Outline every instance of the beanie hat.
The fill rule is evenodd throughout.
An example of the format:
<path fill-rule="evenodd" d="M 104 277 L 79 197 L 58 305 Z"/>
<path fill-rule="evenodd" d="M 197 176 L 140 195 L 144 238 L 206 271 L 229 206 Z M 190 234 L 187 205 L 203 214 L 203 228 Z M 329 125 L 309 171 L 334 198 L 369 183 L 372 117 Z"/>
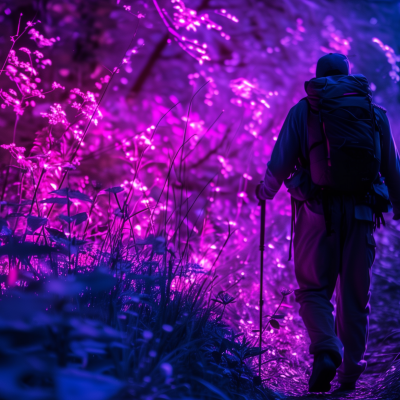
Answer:
<path fill-rule="evenodd" d="M 349 75 L 350 71 L 350 67 L 348 58 L 345 55 L 337 53 L 329 53 L 319 59 L 317 63 L 316 74 L 316 78 L 324 77 L 328 76 L 337 75 Z"/>

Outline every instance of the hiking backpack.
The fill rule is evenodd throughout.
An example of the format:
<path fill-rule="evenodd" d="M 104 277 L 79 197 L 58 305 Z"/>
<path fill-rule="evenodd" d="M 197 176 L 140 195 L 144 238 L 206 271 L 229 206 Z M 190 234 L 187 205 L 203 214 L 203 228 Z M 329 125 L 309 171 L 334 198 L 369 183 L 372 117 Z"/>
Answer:
<path fill-rule="evenodd" d="M 367 79 L 362 75 L 338 75 L 312 79 L 304 84 L 307 94 L 306 99 L 309 105 L 307 122 L 308 130 L 310 170 L 312 182 L 321 187 L 341 192 L 354 193 L 360 193 L 368 191 L 379 173 L 381 158 L 380 134 L 376 128 L 371 92 Z"/>

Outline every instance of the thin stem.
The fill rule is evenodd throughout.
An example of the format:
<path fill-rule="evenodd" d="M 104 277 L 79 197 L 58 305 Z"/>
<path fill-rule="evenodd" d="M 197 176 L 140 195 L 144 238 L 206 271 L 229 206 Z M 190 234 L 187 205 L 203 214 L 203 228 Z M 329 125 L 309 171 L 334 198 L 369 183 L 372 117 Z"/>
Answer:
<path fill-rule="evenodd" d="M 72 156 L 70 160 L 70 164 L 74 160 L 81 145 L 81 144 L 85 138 L 89 128 L 92 122 L 107 91 L 107 90 L 111 83 L 113 78 L 123 63 L 124 56 L 123 56 L 118 67 L 114 68 L 114 70 L 106 87 L 101 96 L 99 101 L 96 105 L 96 107 L 85 129 L 81 138 L 78 143 L 77 147 Z M 131 46 L 132 43 L 136 35 L 139 25 L 139 21 L 136 27 L 136 28 L 136 29 L 132 38 L 124 54 L 125 55 Z"/>
<path fill-rule="evenodd" d="M 150 139 L 150 144 L 144 149 L 139 158 L 139 160 L 136 166 L 135 167 L 135 173 L 132 181 L 134 182 L 136 179 L 138 175 L 142 160 L 144 155 L 146 151 L 151 145 L 152 140 L 157 129 L 159 125 L 165 116 L 180 103 L 179 102 L 175 104 L 174 104 L 158 121 Z M 132 195 L 133 198 L 133 184 L 132 184 L 128 193 L 128 195 L 125 200 L 124 205 L 129 204 L 130 202 L 130 196 Z"/>
<path fill-rule="evenodd" d="M 97 199 L 98 194 L 97 192 L 94 198 L 91 206 L 89 212 L 88 218 L 85 229 L 84 230 L 82 238 L 84 241 L 86 233 L 88 228 L 91 215 L 94 208 L 96 199 Z"/>
<path fill-rule="evenodd" d="M 279 305 L 272 316 L 270 318 L 267 324 L 263 330 L 262 332 L 263 334 L 268 327 L 270 323 L 271 319 L 273 319 L 275 315 L 276 315 L 280 308 L 285 297 L 286 296 L 283 296 Z"/>
<path fill-rule="evenodd" d="M 32 201 L 29 212 L 28 214 L 30 215 L 32 213 L 34 204 L 36 198 L 37 192 L 41 182 L 43 176 L 46 170 L 43 168 L 37 185 L 35 185 L 34 195 L 33 196 Z M 33 176 L 33 172 L 32 170 L 32 174 Z"/>
<path fill-rule="evenodd" d="M 189 213 L 200 196 L 203 192 L 209 185 L 212 182 L 216 175 L 214 175 L 202 189 L 198 195 L 196 197 L 193 203 L 188 210 L 186 214 L 179 224 L 173 236 L 172 236 L 170 241 L 174 239 L 179 231 L 184 221 Z"/>
<path fill-rule="evenodd" d="M 184 176 L 184 171 L 182 176 L 183 161 L 184 149 L 187 131 L 190 118 L 190 113 L 193 101 L 195 97 L 210 81 L 208 81 L 200 87 L 195 93 L 192 97 L 189 104 L 186 120 L 184 131 L 183 139 L 181 149 L 181 153 L 179 167 L 179 171 L 178 178 L 181 185 L 180 204 L 178 221 L 179 220 L 181 219 L 181 210 L 183 198 L 184 182 L 185 177 Z M 180 229 L 178 232 L 178 251 L 180 251 Z"/>

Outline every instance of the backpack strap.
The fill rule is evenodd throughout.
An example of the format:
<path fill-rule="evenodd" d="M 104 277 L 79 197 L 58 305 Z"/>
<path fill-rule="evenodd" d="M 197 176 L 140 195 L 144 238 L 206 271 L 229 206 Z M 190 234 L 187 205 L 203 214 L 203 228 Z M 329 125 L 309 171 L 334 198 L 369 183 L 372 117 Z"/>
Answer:
<path fill-rule="evenodd" d="M 320 193 L 322 202 L 324 218 L 326 227 L 326 231 L 328 238 L 334 231 L 332 228 L 332 198 L 331 200 L 332 191 L 320 189 Z M 310 153 L 315 147 L 322 145 L 326 146 L 327 161 L 329 166 L 331 165 L 330 154 L 330 146 L 328 138 L 326 134 L 325 129 L 323 118 L 321 111 L 318 111 L 318 114 L 314 112 L 315 118 L 318 116 L 318 128 L 316 123 L 314 127 L 315 129 L 319 129 L 320 133 L 320 140 L 315 141 L 309 148 Z M 312 111 L 311 106 L 307 98 L 308 106 L 308 118 L 310 118 L 310 114 Z M 309 123 L 307 123 L 308 131 L 309 136 L 311 127 Z"/>
<path fill-rule="evenodd" d="M 310 164 L 310 161 L 306 159 L 306 157 L 300 151 L 300 155 L 298 160 L 301 167 L 306 168 L 308 168 Z M 310 112 L 311 107 L 308 100 L 307 96 L 305 97 L 304 97 L 299 101 L 305 100 L 307 104 L 307 119 L 308 121 L 308 116 Z M 308 129 L 307 131 L 307 136 L 308 134 Z M 308 142 L 308 137 L 307 139 L 307 144 Z M 310 150 L 309 148 L 308 151 Z"/>
<path fill-rule="evenodd" d="M 376 108 L 382 110 L 386 115 L 386 110 L 385 108 L 375 104 L 376 103 L 371 103 L 374 121 L 374 128 L 378 130 L 380 138 L 380 146 L 381 154 L 382 156 L 383 142 L 383 132 L 381 124 L 381 118 L 377 114 L 375 111 Z"/>
<path fill-rule="evenodd" d="M 329 166 L 331 166 L 330 153 L 330 146 L 328 138 L 325 131 L 325 127 L 322 114 L 320 110 L 318 112 L 313 110 L 309 101 L 307 97 L 303 98 L 307 101 L 308 107 L 307 121 L 308 135 L 308 140 L 310 145 L 310 132 L 311 128 L 309 123 L 310 115 L 312 112 L 316 118 L 318 114 L 318 121 L 319 129 L 321 136 L 321 140 L 316 140 L 318 141 L 313 142 L 311 146 L 309 145 L 309 150 L 310 154 L 315 147 L 322 145 L 325 145 L 327 153 L 327 161 Z M 309 166 L 309 161 L 308 164 Z"/>

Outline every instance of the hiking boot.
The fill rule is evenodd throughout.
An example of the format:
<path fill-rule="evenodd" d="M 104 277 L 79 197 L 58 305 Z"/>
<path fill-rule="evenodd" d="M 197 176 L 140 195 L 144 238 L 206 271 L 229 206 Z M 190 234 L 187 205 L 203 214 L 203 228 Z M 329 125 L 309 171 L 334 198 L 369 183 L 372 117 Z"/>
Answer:
<path fill-rule="evenodd" d="M 345 382 L 347 383 L 342 383 L 339 388 L 335 389 L 332 393 L 333 394 L 343 394 L 351 392 L 356 390 L 356 382 Z"/>
<path fill-rule="evenodd" d="M 330 355 L 327 353 L 320 353 L 317 355 L 315 355 L 315 360 L 314 360 L 312 373 L 309 382 L 309 392 L 327 392 L 332 388 L 330 383 L 334 378 L 336 374 L 336 366 Z"/>

